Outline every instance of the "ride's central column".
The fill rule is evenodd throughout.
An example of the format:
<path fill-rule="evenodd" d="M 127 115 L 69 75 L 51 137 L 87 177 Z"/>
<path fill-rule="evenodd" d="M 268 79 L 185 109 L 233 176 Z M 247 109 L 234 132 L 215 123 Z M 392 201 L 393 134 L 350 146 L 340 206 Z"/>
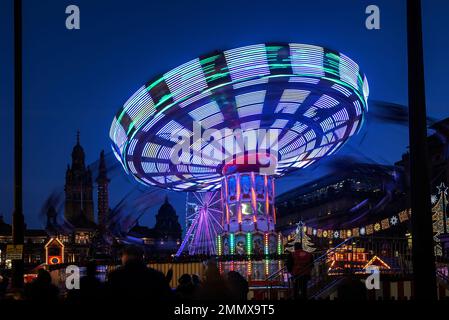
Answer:
<path fill-rule="evenodd" d="M 217 236 L 217 256 L 227 256 L 230 260 L 218 263 L 222 272 L 231 271 L 237 271 L 253 280 L 262 280 L 279 268 L 279 264 L 275 257 L 282 253 L 282 240 L 281 235 L 275 232 L 276 215 L 275 208 L 275 196 L 274 177 L 268 174 L 264 174 L 258 165 L 240 164 L 232 164 L 224 165 L 222 184 L 223 216 L 223 233 Z"/>
<path fill-rule="evenodd" d="M 274 197 L 275 199 L 274 180 L 272 176 L 260 174 L 258 171 L 248 171 L 252 168 L 247 165 L 236 166 L 225 167 L 226 171 L 222 181 L 222 187 L 224 226 L 224 232 L 254 232 L 259 231 L 263 232 L 274 231 L 276 217 L 275 212 Z"/>

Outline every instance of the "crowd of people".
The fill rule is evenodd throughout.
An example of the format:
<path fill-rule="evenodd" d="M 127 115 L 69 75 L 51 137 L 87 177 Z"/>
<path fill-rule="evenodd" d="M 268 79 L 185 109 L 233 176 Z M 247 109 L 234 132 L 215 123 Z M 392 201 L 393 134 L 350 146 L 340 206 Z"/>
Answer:
<path fill-rule="evenodd" d="M 221 274 L 214 260 L 209 260 L 202 278 L 194 274 L 183 274 L 177 281 L 178 285 L 174 290 L 170 286 L 173 276 L 172 269 L 166 274 L 148 267 L 145 263 L 143 257 L 143 251 L 138 246 L 128 246 L 123 250 L 121 259 L 122 265 L 117 269 L 109 273 L 105 282 L 99 280 L 97 272 L 97 266 L 94 261 L 87 264 L 85 275 L 80 280 L 79 289 L 67 290 L 63 295 L 52 282 L 50 273 L 44 269 L 39 269 L 37 276 L 33 281 L 25 286 L 21 298 L 30 301 L 40 301 L 55 302 L 59 301 L 76 302 L 90 302 L 105 299 L 112 301 L 116 300 L 121 301 L 127 300 L 134 301 L 175 301 L 196 300 L 200 301 L 221 300 L 247 300 L 249 289 L 248 281 L 239 273 L 235 271 L 231 271 L 226 274 Z M 286 262 L 286 266 L 290 274 L 293 285 L 293 299 L 307 300 L 308 283 L 310 279 L 314 263 L 314 258 L 312 254 L 303 250 L 301 243 L 295 243 L 294 251 L 290 255 Z M 0 300 L 8 288 L 7 278 L 0 275 Z"/>
<path fill-rule="evenodd" d="M 110 301 L 134 301 L 172 301 L 197 300 L 201 301 L 220 300 L 246 300 L 249 289 L 247 280 L 237 272 L 232 271 L 224 275 L 220 274 L 215 262 L 209 260 L 202 280 L 198 275 L 184 274 L 178 280 L 178 286 L 173 290 L 169 285 L 173 276 L 172 271 L 166 274 L 146 266 L 143 259 L 143 253 L 139 247 L 129 246 L 122 252 L 122 266 L 108 274 L 107 280 L 103 282 L 98 279 L 96 263 L 92 262 L 87 265 L 85 274 L 80 280 L 79 289 L 68 290 L 64 296 L 52 282 L 50 273 L 43 269 L 38 270 L 37 277 L 30 283 L 25 286 L 22 298 L 28 301 L 37 302 L 53 302 L 64 301 L 69 303 L 101 301 L 106 299 Z"/>

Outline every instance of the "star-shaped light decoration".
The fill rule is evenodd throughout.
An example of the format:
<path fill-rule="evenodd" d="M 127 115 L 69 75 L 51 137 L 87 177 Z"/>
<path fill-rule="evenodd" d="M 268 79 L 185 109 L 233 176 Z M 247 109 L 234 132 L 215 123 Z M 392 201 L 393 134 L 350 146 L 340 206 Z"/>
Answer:
<path fill-rule="evenodd" d="M 298 233 L 299 234 L 304 226 L 304 222 L 302 221 L 298 221 L 300 222 L 296 223 L 297 228 L 296 229 L 296 233 Z"/>
<path fill-rule="evenodd" d="M 392 216 L 390 219 L 391 226 L 392 225 L 396 225 L 398 222 L 398 217 L 396 216 Z"/>
<path fill-rule="evenodd" d="M 339 237 L 339 233 L 340 232 L 336 231 L 334 233 L 334 238 L 338 238 Z"/>
<path fill-rule="evenodd" d="M 447 196 L 448 187 L 442 182 L 441 183 L 438 187 L 437 185 L 438 192 L 441 194 L 442 193 Z"/>

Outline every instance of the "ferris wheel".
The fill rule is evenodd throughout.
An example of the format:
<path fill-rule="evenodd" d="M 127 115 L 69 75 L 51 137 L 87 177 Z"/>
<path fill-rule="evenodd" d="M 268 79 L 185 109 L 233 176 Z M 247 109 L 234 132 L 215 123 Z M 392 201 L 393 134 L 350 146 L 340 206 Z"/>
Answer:
<path fill-rule="evenodd" d="M 203 254 L 210 255 L 216 255 L 216 236 L 222 232 L 222 210 L 221 191 L 215 191 L 213 192 L 205 192 L 201 193 L 193 192 L 188 192 L 186 198 L 186 235 L 176 255 L 179 256 L 183 251 L 187 251 L 191 255 Z"/>

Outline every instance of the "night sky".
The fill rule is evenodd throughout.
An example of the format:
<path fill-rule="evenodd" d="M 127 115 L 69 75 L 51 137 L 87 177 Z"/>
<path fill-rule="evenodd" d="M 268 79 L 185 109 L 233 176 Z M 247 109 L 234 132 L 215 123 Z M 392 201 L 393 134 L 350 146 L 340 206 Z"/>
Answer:
<path fill-rule="evenodd" d="M 247 45 L 268 42 L 292 42 L 321 45 L 344 53 L 356 61 L 367 76 L 370 86 L 370 99 L 407 105 L 407 84 L 405 0 L 333 1 L 316 0 L 252 1 L 233 0 L 223 1 L 163 1 L 133 0 L 121 1 L 99 0 L 24 0 L 24 85 L 24 208 L 26 223 L 31 227 L 42 227 L 44 220 L 38 215 L 46 198 L 54 191 L 63 190 L 65 172 L 76 137 L 76 130 L 80 130 L 87 163 L 96 161 L 101 150 L 111 151 L 108 133 L 114 115 L 120 106 L 146 81 L 200 55 L 219 49 L 224 50 Z M 12 0 L 1 0 L 0 5 L 0 146 L 0 212 L 9 223 L 13 205 L 13 71 Z M 444 0 L 425 0 L 423 5 L 428 114 L 433 118 L 442 119 L 449 116 L 449 108 L 446 103 L 448 66 L 447 55 L 449 49 L 447 19 L 449 2 Z M 408 127 L 368 120 L 368 125 L 341 150 L 340 154 L 353 153 L 365 156 L 375 162 L 391 164 L 400 159 L 408 144 Z M 135 184 L 121 172 L 113 178 L 110 197 L 111 207 Z M 371 4 L 379 5 L 381 12 L 381 30 L 366 30 L 365 25 L 365 8 Z M 81 30 L 67 30 L 65 26 L 65 8 L 72 3 L 78 5 L 81 12 Z M 170 197 L 180 217 L 184 219 L 185 195 L 170 193 Z M 278 182 L 278 193 L 304 182 L 297 178 Z M 150 225 L 154 223 L 155 208 L 141 219 L 142 224 Z"/>

